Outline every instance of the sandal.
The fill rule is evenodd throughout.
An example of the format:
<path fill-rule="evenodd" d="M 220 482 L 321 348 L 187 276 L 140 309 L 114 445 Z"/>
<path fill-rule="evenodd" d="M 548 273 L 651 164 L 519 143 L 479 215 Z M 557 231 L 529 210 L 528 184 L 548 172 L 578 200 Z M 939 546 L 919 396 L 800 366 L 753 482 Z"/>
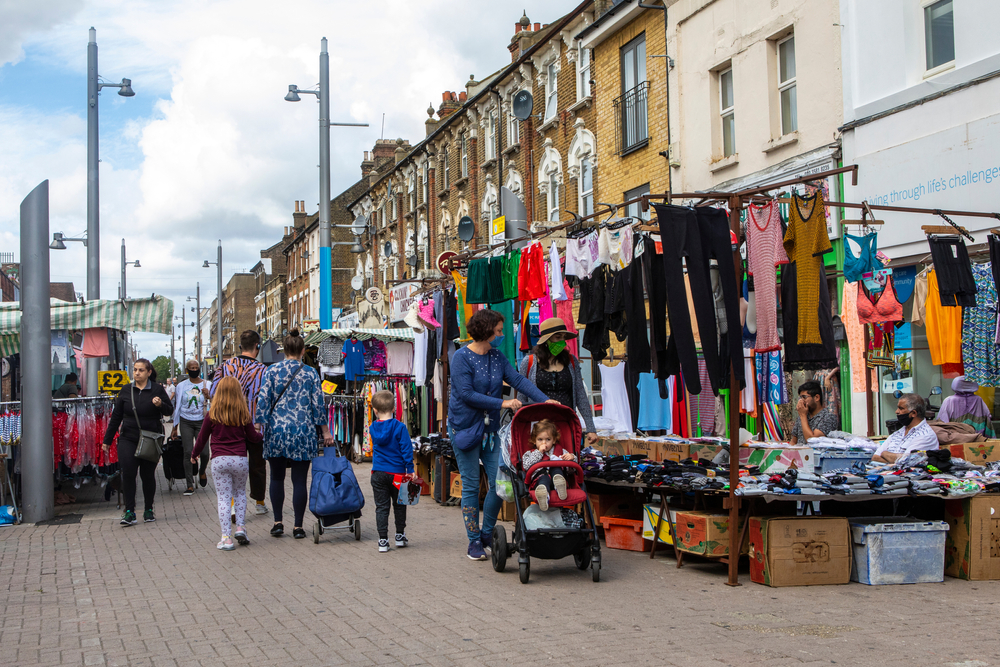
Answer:
<path fill-rule="evenodd" d="M 281 537 L 283 534 L 283 523 L 279 522 L 274 524 L 274 525 L 270 531 L 271 536 L 276 537 Z"/>
<path fill-rule="evenodd" d="M 237 527 L 234 537 L 239 544 L 244 546 L 250 543 L 246 533 L 245 527 Z"/>
<path fill-rule="evenodd" d="M 225 551 L 231 551 L 235 549 L 235 545 L 230 537 L 226 537 L 220 541 L 217 545 L 217 549 Z"/>
<path fill-rule="evenodd" d="M 303 539 L 306 537 L 306 533 L 304 529 L 300 527 L 293 528 L 293 537 L 296 539 Z"/>

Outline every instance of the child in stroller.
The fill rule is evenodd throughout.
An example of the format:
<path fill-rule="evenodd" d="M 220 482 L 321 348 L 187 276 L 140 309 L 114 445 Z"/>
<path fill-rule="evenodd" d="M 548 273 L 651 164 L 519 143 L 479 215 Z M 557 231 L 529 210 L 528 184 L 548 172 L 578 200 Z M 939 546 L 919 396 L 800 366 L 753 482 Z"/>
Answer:
<path fill-rule="evenodd" d="M 562 454 L 556 454 L 555 450 L 560 440 L 559 430 L 553 422 L 544 419 L 534 424 L 530 437 L 531 444 L 534 448 L 526 451 L 522 457 L 523 470 L 529 470 L 536 464 L 544 460 L 553 460 L 576 461 L 576 456 L 560 447 Z M 549 491 L 554 489 L 559 500 L 567 500 L 567 485 L 566 474 L 573 475 L 573 471 L 557 467 L 545 467 L 537 470 L 528 481 L 528 488 L 534 488 L 539 509 L 547 512 L 549 503 Z"/>

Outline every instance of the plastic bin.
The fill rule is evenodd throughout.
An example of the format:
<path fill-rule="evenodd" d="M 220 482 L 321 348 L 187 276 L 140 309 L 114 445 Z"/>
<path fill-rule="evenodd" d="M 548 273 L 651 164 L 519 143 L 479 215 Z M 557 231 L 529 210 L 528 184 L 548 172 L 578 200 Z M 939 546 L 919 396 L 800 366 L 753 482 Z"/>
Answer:
<path fill-rule="evenodd" d="M 643 521 L 611 517 L 600 517 L 600 521 L 604 528 L 607 547 L 611 548 L 642 552 L 648 551 L 651 547 L 651 543 L 644 540 L 642 535 L 643 527 Z"/>
<path fill-rule="evenodd" d="M 840 450 L 828 450 L 816 449 L 814 453 L 815 469 L 815 474 L 820 474 L 836 470 L 841 470 L 850 469 L 855 462 L 868 463 L 872 458 L 874 452 L 864 451 Z"/>
<path fill-rule="evenodd" d="M 853 551 L 852 581 L 872 585 L 942 582 L 944 577 L 945 540 L 948 530 L 948 523 L 941 521 L 923 521 L 910 517 L 873 517 L 850 519 Z"/>

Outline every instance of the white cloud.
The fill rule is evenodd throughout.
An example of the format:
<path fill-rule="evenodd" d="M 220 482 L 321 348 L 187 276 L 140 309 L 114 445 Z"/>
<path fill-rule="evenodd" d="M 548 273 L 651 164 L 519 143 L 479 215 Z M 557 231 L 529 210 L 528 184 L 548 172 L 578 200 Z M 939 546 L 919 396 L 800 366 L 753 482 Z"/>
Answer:
<path fill-rule="evenodd" d="M 40 2 L 24 0 L 0 0 L 0 66 L 20 61 L 24 56 L 23 45 L 26 40 L 71 19 L 83 6 L 83 0 L 47 0 Z"/>

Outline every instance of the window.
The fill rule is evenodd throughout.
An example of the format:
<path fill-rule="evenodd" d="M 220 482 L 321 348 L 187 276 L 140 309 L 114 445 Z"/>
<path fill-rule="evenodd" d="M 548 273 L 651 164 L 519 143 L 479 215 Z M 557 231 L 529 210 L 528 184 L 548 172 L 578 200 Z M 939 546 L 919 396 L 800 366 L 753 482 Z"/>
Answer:
<path fill-rule="evenodd" d="M 469 175 L 468 166 L 468 153 L 467 134 L 463 133 L 461 137 L 460 153 L 461 165 L 461 176 L 464 178 Z"/>
<path fill-rule="evenodd" d="M 398 218 L 396 197 L 391 183 L 388 189 L 388 196 L 390 203 L 390 222 L 394 222 Z"/>
<path fill-rule="evenodd" d="M 421 179 L 422 203 L 427 203 L 429 198 L 429 167 L 428 162 L 425 161 L 421 169 Z"/>
<path fill-rule="evenodd" d="M 552 62 L 547 66 L 546 87 L 546 96 L 545 115 L 544 120 L 547 121 L 555 117 L 558 109 L 558 93 L 557 89 L 558 81 L 558 71 L 556 62 Z"/>
<path fill-rule="evenodd" d="M 777 47 L 778 53 L 778 77 L 782 136 L 797 131 L 796 71 L 794 44 L 794 35 L 778 43 Z"/>
<path fill-rule="evenodd" d="M 577 59 L 578 77 L 577 84 L 577 99 L 581 100 L 591 95 L 591 87 L 590 83 L 591 75 L 591 51 L 580 46 Z"/>
<path fill-rule="evenodd" d="M 496 158 L 496 114 L 495 110 L 488 111 L 488 116 L 486 120 L 485 157 L 487 161 L 492 160 Z"/>
<path fill-rule="evenodd" d="M 386 205 L 383 201 L 383 205 L 380 207 L 379 212 L 380 227 L 384 229 L 386 222 L 386 211 L 385 207 Z"/>
<path fill-rule="evenodd" d="M 560 189 L 558 177 L 558 172 L 554 171 L 548 175 L 548 187 L 547 198 L 548 218 L 549 221 L 558 221 L 560 214 L 559 204 L 560 198 Z"/>
<path fill-rule="evenodd" d="M 520 120 L 511 113 L 507 117 L 507 145 L 511 146 L 519 143 L 519 138 Z"/>
<path fill-rule="evenodd" d="M 953 0 L 940 0 L 924 6 L 926 70 L 932 70 L 954 61 L 955 55 L 953 10 Z"/>
<path fill-rule="evenodd" d="M 407 179 L 407 187 L 409 203 L 409 211 L 415 210 L 417 201 L 416 184 L 416 178 L 415 173 L 411 173 Z"/>
<path fill-rule="evenodd" d="M 580 173 L 578 185 L 579 191 L 579 215 L 584 216 L 590 215 L 594 211 L 593 202 L 594 195 L 593 184 L 593 172 L 590 159 L 589 157 L 583 157 L 580 162 Z"/>
<path fill-rule="evenodd" d="M 616 126 L 619 142 L 619 154 L 624 154 L 648 144 L 647 106 L 648 90 L 648 83 L 646 79 L 646 47 L 644 33 L 631 41 L 622 48 L 620 53 L 621 67 L 621 97 L 614 101 Z"/>
<path fill-rule="evenodd" d="M 730 68 L 719 73 L 720 105 L 720 112 L 722 127 L 722 137 L 723 157 L 729 157 L 735 153 L 735 123 L 734 100 L 733 70 Z"/>
<path fill-rule="evenodd" d="M 445 147 L 444 154 L 444 172 L 443 189 L 446 190 L 450 187 L 450 154 L 449 147 Z"/>
<path fill-rule="evenodd" d="M 646 220 L 650 219 L 648 211 L 644 213 L 639 202 L 636 202 L 628 205 L 625 209 L 625 216 L 629 216 Z M 624 201 L 628 201 L 650 193 L 649 183 L 643 185 L 625 192 L 624 195 Z"/>

